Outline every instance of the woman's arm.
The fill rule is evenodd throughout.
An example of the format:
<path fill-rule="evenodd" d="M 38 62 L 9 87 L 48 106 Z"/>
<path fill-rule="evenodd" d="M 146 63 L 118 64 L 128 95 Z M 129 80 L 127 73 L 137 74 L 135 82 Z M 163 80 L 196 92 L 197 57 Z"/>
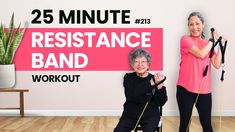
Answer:
<path fill-rule="evenodd" d="M 221 65 L 222 56 L 220 48 L 219 47 L 217 54 L 213 55 L 212 58 L 212 65 L 217 69 L 219 69 Z"/>
<path fill-rule="evenodd" d="M 161 84 L 156 87 L 154 85 L 155 89 L 155 94 L 153 96 L 153 101 L 159 106 L 163 106 L 167 101 L 168 100 L 166 88 L 162 82 Z M 160 73 L 156 73 L 158 74 L 154 74 L 154 78 L 152 79 L 151 80 L 151 85 L 152 83 L 152 82 L 156 82 L 157 83 L 161 81 L 162 79 L 163 81 L 163 75 Z M 152 80 L 154 79 L 155 81 Z"/>
<path fill-rule="evenodd" d="M 160 90 L 156 90 L 155 95 L 153 97 L 153 101 L 159 106 L 163 106 L 167 101 L 168 100 L 166 88 L 164 85 Z"/>
<path fill-rule="evenodd" d="M 190 53 L 199 58 L 202 58 L 203 59 L 208 53 L 212 47 L 213 43 L 210 41 L 208 43 L 204 48 L 200 49 L 195 45 L 192 46 L 189 50 Z"/>

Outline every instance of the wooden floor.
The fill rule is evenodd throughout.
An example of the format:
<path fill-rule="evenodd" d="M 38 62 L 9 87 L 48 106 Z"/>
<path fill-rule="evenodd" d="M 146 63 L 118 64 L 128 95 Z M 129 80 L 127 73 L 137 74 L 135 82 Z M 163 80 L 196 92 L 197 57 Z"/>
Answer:
<path fill-rule="evenodd" d="M 103 116 L 97 117 L 76 117 L 73 116 L 69 117 L 23 117 L 25 118 L 17 117 L 0 117 L 0 132 L 112 132 L 117 123 L 119 119 L 119 117 L 101 117 Z M 172 117 L 164 117 L 163 122 L 163 132 L 178 132 L 179 119 L 180 118 L 171 116 Z M 235 117 L 223 117 L 222 120 L 222 127 L 221 132 L 234 132 L 235 130 Z M 193 117 L 192 123 L 190 128 L 190 132 L 202 132 L 200 124 L 197 117 Z M 213 117 L 213 120 L 212 120 L 214 132 L 219 132 L 219 117 Z"/>

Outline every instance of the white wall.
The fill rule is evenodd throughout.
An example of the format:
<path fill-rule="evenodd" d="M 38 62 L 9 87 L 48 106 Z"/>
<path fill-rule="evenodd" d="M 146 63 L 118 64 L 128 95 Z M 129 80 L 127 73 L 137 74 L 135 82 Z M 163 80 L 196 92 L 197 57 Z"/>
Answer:
<path fill-rule="evenodd" d="M 210 27 L 216 28 L 219 33 L 226 35 L 229 41 L 226 54 L 225 80 L 223 86 L 222 92 L 219 92 L 220 86 L 219 80 L 221 71 L 213 70 L 213 110 L 215 115 L 219 113 L 219 105 L 220 97 L 223 96 L 222 111 L 224 115 L 235 115 L 234 88 L 235 84 L 233 80 L 235 62 L 233 58 L 235 52 L 233 52 L 235 41 L 235 32 L 234 27 L 235 19 L 234 15 L 235 9 L 234 7 L 235 3 L 233 0 L 199 0 L 195 1 L 183 0 L 174 1 L 168 0 L 156 1 L 158 0 L 96 0 L 98 1 L 90 0 L 49 0 L 24 0 L 18 1 L 10 0 L 6 1 L 0 0 L 5 5 L 0 7 L 0 21 L 4 23 L 9 22 L 12 12 L 15 12 L 15 23 L 33 20 L 32 19 L 31 11 L 36 8 L 42 9 L 51 8 L 54 10 L 69 10 L 73 9 L 77 10 L 88 9 L 86 10 L 97 9 L 126 9 L 131 10 L 131 15 L 132 21 L 136 18 L 151 18 L 151 24 L 147 25 L 138 25 L 134 24 L 128 25 L 114 25 L 110 24 L 100 25 L 60 25 L 56 23 L 49 25 L 44 24 L 38 25 L 30 25 L 30 27 L 48 28 L 55 27 L 82 27 L 86 28 L 93 27 L 103 27 L 128 28 L 132 27 L 141 28 L 148 27 L 159 28 L 163 28 L 163 72 L 167 77 L 166 83 L 169 99 L 164 108 L 164 115 L 176 115 L 178 111 L 176 100 L 176 83 L 178 75 L 180 57 L 179 46 L 179 40 L 182 35 L 187 33 L 187 18 L 190 12 L 195 11 L 199 11 L 205 15 L 208 35 Z M 124 96 L 122 84 L 122 77 L 128 71 L 78 71 L 74 72 L 56 71 L 32 71 L 17 71 L 17 83 L 16 87 L 29 88 L 30 92 L 26 94 L 25 101 L 26 114 L 61 115 L 119 115 L 122 109 L 122 105 L 124 101 Z M 79 83 L 32 83 L 31 74 L 81 74 L 81 79 Z M 13 94 L 0 93 L 0 106 L 12 106 L 17 105 L 17 96 Z M 73 110 L 71 111 L 64 111 L 66 110 Z"/>

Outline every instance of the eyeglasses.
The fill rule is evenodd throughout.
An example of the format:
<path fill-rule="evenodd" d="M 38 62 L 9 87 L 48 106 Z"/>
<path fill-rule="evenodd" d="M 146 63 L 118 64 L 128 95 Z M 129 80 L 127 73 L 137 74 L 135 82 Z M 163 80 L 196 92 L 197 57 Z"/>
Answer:
<path fill-rule="evenodd" d="M 134 61 L 134 65 L 146 65 L 147 63 L 147 61 Z"/>

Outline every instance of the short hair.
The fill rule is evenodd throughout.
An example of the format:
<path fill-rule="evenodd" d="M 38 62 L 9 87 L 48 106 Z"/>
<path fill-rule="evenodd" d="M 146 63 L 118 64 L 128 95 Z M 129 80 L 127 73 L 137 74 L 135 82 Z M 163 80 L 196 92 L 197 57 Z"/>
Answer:
<path fill-rule="evenodd" d="M 149 52 L 145 50 L 140 48 L 136 48 L 135 50 L 131 52 L 129 57 L 130 61 L 130 65 L 133 65 L 136 58 L 139 57 L 145 57 L 147 61 L 147 64 L 150 65 L 151 60 L 151 56 Z"/>

